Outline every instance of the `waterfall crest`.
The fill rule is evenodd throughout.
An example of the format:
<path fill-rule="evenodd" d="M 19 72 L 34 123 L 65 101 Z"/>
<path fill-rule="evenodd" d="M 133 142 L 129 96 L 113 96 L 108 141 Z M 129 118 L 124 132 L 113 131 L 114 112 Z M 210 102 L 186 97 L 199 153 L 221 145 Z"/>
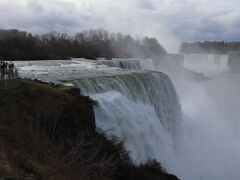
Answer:
<path fill-rule="evenodd" d="M 111 67 L 126 69 L 144 70 L 153 70 L 154 68 L 154 64 L 152 59 L 120 59 L 117 59 L 113 60 L 103 60 L 99 61 L 99 64 L 103 64 L 108 66 Z"/>

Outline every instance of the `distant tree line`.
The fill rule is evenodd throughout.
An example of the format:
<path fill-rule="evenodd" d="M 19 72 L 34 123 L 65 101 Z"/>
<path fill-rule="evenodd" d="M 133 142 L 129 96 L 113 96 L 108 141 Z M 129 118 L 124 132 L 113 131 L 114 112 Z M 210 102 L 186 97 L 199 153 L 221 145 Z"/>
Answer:
<path fill-rule="evenodd" d="M 28 60 L 51 59 L 65 59 L 73 57 L 84 57 L 88 58 L 101 57 L 109 58 L 116 57 L 148 57 L 157 56 L 161 55 L 166 54 L 166 50 L 160 45 L 156 38 L 151 38 L 147 37 L 139 39 L 131 37 L 130 35 L 124 35 L 120 33 L 110 33 L 107 31 L 102 29 L 94 30 L 85 30 L 78 33 L 72 36 L 65 33 L 52 32 L 40 35 L 33 35 L 33 34 L 15 29 L 11 30 L 0 30 L 0 57 L 10 60 Z"/>
<path fill-rule="evenodd" d="M 205 53 L 215 54 L 226 53 L 240 53 L 240 42 L 233 42 L 215 41 L 205 41 L 203 42 L 186 42 L 182 43 L 181 49 L 181 53 L 189 54 L 194 53 L 198 54 Z"/>

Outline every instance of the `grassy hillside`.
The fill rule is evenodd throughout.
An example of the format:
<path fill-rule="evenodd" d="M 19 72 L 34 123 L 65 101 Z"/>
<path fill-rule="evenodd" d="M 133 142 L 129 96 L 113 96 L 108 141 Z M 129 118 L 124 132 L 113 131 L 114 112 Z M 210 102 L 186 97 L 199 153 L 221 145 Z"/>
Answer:
<path fill-rule="evenodd" d="M 152 180 L 156 179 L 163 180 L 178 180 L 175 176 L 166 174 L 159 164 L 155 162 L 150 162 L 146 165 L 139 167 L 132 165 L 127 153 L 123 149 L 121 143 L 108 141 L 104 136 L 104 134 L 100 134 L 95 131 L 95 121 L 94 117 L 93 106 L 97 104 L 88 97 L 81 96 L 79 90 L 73 87 L 53 86 L 36 81 L 25 80 L 21 80 L 21 85 L 18 89 L 4 90 L 0 90 L 0 178 L 3 177 L 10 179 L 23 179 L 27 177 L 34 179 L 48 179 L 59 180 L 64 179 L 75 180 L 95 180 L 99 179 L 106 180 L 114 179 L 119 180 Z"/>

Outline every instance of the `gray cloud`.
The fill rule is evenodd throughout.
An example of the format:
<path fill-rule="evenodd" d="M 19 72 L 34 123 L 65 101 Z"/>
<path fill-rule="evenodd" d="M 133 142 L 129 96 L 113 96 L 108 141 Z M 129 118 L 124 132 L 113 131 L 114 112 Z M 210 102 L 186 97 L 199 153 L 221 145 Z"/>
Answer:
<path fill-rule="evenodd" d="M 150 10 L 154 10 L 155 8 L 153 2 L 152 2 L 149 0 L 139 0 L 138 3 L 140 4 L 138 4 L 140 8 Z"/>
<path fill-rule="evenodd" d="M 21 0 L 16 1 L 12 0 L 0 0 L 0 28 L 18 28 L 35 33 L 41 33 L 53 30 L 63 32 L 74 33 L 83 29 L 92 28 L 105 28 L 111 31 L 120 31 L 124 33 L 129 33 L 138 36 L 148 35 L 149 36 L 156 36 L 168 50 L 176 50 L 178 46 L 179 41 L 212 40 L 239 40 L 238 32 L 240 25 L 240 9 L 237 8 L 239 3 L 237 0 L 211 0 L 211 2 L 204 0 L 123 0 L 119 1 L 109 0 Z"/>

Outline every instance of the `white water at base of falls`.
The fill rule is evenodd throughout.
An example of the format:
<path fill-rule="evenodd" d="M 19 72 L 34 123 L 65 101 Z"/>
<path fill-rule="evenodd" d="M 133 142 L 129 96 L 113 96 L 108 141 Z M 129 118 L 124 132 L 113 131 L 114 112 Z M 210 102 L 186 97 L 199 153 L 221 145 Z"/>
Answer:
<path fill-rule="evenodd" d="M 240 143 L 239 139 L 240 135 L 239 130 L 240 125 L 239 118 L 239 111 L 236 110 L 239 106 L 239 98 L 236 91 L 230 92 L 233 94 L 228 94 L 233 87 L 240 90 L 240 85 L 234 85 L 223 83 L 222 77 L 219 82 L 215 79 L 200 83 L 190 82 L 182 84 L 182 89 L 184 86 L 185 92 L 180 95 L 180 100 L 185 119 L 184 125 L 182 127 L 184 139 L 180 148 L 181 150 L 176 153 L 175 162 L 172 167 L 174 172 L 179 178 L 187 180 L 194 180 L 207 179 L 216 180 L 239 179 L 240 175 L 239 171 L 240 159 L 239 153 L 240 151 Z M 235 103 L 237 106 L 230 109 L 228 106 L 233 105 L 234 101 L 228 102 L 230 96 L 235 96 Z M 215 96 L 211 95 L 212 92 Z"/>

